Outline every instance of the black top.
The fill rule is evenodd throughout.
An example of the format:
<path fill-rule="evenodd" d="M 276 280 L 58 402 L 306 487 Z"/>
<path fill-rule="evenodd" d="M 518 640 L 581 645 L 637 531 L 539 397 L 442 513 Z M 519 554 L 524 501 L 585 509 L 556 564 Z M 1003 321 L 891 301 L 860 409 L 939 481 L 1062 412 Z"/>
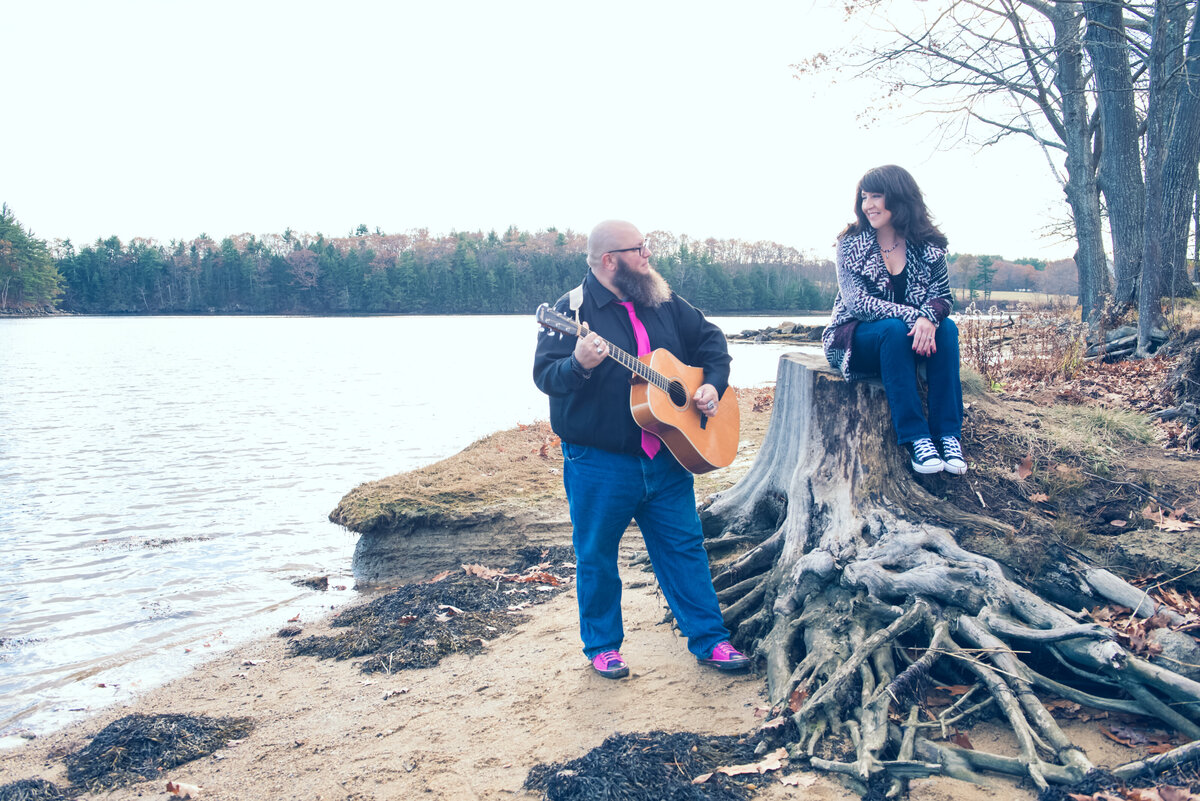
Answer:
<path fill-rule="evenodd" d="M 907 263 L 898 274 L 889 274 L 893 291 L 894 302 L 902 304 L 905 304 L 905 298 L 908 278 L 907 267 Z"/>
<path fill-rule="evenodd" d="M 533 374 L 536 386 L 550 397 L 550 418 L 553 431 L 567 443 L 596 447 L 613 452 L 644 456 L 641 446 L 641 430 L 632 417 L 629 402 L 631 372 L 612 358 L 603 360 L 587 378 L 572 357 L 576 339 L 543 328 L 538 338 Z M 651 349 L 665 348 L 683 363 L 704 369 L 705 382 L 712 384 L 720 397 L 728 386 L 730 358 L 724 333 L 690 304 L 672 293 L 670 300 L 654 309 L 635 305 L 635 313 L 647 331 Z M 578 318 L 611 343 L 636 356 L 636 340 L 626 307 L 589 272 L 584 281 L 584 298 Z M 567 294 L 555 303 L 555 311 L 573 318 Z"/>

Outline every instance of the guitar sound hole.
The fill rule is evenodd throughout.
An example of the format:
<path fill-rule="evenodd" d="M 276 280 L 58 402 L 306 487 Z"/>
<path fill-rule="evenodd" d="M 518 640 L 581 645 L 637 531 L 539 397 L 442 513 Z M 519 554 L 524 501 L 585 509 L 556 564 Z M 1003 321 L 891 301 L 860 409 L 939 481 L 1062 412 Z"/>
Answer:
<path fill-rule="evenodd" d="M 686 406 L 688 401 L 687 389 L 679 382 L 673 380 L 668 387 L 669 396 L 671 400 L 677 407 L 682 408 Z"/>

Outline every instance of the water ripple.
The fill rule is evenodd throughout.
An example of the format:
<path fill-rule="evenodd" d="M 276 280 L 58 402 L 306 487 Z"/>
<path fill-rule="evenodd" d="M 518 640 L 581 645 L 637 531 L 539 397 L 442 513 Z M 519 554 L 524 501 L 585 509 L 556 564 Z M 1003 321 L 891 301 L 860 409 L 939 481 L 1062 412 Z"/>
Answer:
<path fill-rule="evenodd" d="M 546 417 L 546 401 L 529 380 L 536 325 L 523 316 L 485 319 L 491 359 L 480 359 L 478 318 L 130 318 L 0 319 L 0 531 L 8 580 L 0 587 L 0 735 L 17 728 L 44 732 L 180 674 L 214 652 L 274 629 L 296 613 L 315 618 L 353 591 L 310 592 L 291 585 L 293 578 L 331 573 L 331 585 L 348 585 L 354 537 L 326 520 L 328 512 L 353 486 L 449 456 L 489 432 Z M 735 377 L 741 385 L 771 381 L 780 349 L 735 349 Z M 483 390 L 504 404 L 479 402 Z"/>

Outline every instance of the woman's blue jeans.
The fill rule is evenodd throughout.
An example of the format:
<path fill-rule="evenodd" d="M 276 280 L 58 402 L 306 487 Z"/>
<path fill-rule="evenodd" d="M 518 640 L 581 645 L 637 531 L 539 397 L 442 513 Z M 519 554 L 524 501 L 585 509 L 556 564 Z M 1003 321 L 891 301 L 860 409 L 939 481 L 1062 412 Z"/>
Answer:
<path fill-rule="evenodd" d="M 897 317 L 883 320 L 859 323 L 855 330 L 851 354 L 850 370 L 857 373 L 879 373 L 885 390 L 898 442 L 903 445 L 924 437 L 930 437 L 936 442 L 943 436 L 961 437 L 962 413 L 962 396 L 959 372 L 960 359 L 957 327 L 949 317 L 938 325 L 935 336 L 936 353 L 928 357 L 918 356 L 913 350 L 906 323 Z M 917 383 L 916 369 L 919 362 L 925 363 L 929 419 L 925 415 Z"/>
<path fill-rule="evenodd" d="M 653 460 L 564 442 L 564 485 L 569 502 L 576 559 L 576 588 L 584 653 L 589 659 L 604 651 L 621 648 L 624 634 L 620 605 L 622 585 L 618 570 L 618 545 L 631 520 L 638 522 L 657 580 L 693 655 L 708 657 L 715 646 L 728 638 L 713 585 L 695 500 L 693 478 L 664 447 Z"/>

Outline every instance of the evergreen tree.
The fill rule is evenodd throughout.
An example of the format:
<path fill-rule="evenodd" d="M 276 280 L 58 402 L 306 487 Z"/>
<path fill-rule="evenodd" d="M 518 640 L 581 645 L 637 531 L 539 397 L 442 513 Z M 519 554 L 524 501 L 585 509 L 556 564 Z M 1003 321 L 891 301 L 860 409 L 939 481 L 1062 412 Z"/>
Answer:
<path fill-rule="evenodd" d="M 11 309 L 21 310 L 53 306 L 62 292 L 62 278 L 45 242 L 35 238 L 26 231 L 6 204 L 0 207 L 0 310 Z"/>

